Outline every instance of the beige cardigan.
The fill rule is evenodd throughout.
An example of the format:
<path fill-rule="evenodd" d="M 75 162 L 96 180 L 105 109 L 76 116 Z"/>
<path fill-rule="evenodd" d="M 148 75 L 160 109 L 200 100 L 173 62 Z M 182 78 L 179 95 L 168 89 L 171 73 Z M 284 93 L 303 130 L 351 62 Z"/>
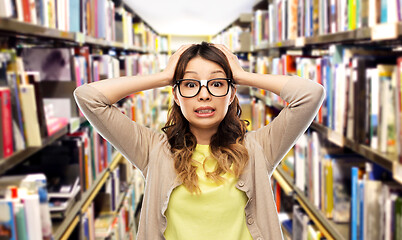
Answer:
<path fill-rule="evenodd" d="M 312 81 L 294 76 L 286 83 L 281 92 L 280 96 L 289 103 L 271 123 L 260 129 L 246 133 L 245 142 L 250 158 L 247 166 L 235 186 L 240 190 L 245 192 L 248 198 L 245 210 L 247 225 L 253 239 L 283 239 L 270 182 L 270 178 L 275 168 L 284 156 L 288 152 L 300 135 L 304 133 L 316 115 L 323 101 L 325 92 L 322 86 Z M 167 224 L 165 213 L 172 190 L 181 183 L 177 181 L 169 144 L 165 134 L 135 123 L 109 102 L 107 98 L 94 88 L 87 84 L 77 88 L 74 93 L 76 101 L 85 116 L 101 135 L 107 140 L 141 171 L 146 181 L 146 184 L 137 238 L 151 240 L 164 239 L 164 234 Z"/>

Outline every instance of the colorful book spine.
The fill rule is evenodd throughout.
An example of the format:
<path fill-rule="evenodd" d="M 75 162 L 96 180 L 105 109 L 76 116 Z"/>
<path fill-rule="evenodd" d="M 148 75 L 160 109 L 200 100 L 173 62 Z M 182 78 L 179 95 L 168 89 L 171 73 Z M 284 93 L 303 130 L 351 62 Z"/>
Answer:
<path fill-rule="evenodd" d="M 352 167 L 351 170 L 351 206 L 350 233 L 350 239 L 358 239 L 358 228 L 357 224 L 358 220 L 358 205 L 357 207 L 358 201 L 358 175 L 359 169 L 356 167 Z"/>
<path fill-rule="evenodd" d="M 0 213 L 1 211 L 0 218 L 0 239 L 18 240 L 17 239 L 17 233 L 14 215 L 13 205 L 11 201 L 0 199 Z"/>
<path fill-rule="evenodd" d="M 0 108 L 1 113 L 1 117 L 2 139 L 3 145 L 2 147 L 3 157 L 7 157 L 12 155 L 13 153 L 13 134 L 12 129 L 13 131 L 12 123 L 11 104 L 10 89 L 6 87 L 2 87 L 1 89 L 0 87 L 0 92 L 1 110 Z"/>

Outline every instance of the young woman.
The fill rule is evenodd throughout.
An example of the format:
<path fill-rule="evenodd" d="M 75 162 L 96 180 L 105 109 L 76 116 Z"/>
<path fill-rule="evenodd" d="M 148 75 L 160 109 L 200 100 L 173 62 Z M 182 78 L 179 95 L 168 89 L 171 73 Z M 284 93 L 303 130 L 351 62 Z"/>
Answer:
<path fill-rule="evenodd" d="M 183 46 L 170 58 L 165 71 L 147 76 L 131 76 L 105 80 L 84 85 L 76 89 L 74 93 L 77 103 L 86 117 L 102 136 L 106 139 L 142 172 L 146 181 L 146 185 L 138 233 L 138 239 L 256 239 L 283 239 L 270 184 L 270 177 L 278 163 L 310 125 L 324 99 L 324 90 L 322 86 L 312 81 L 295 76 L 273 75 L 264 75 L 245 72 L 241 67 L 236 57 L 224 45 L 202 44 Z M 149 129 L 132 121 L 113 106 L 115 102 L 132 93 L 173 84 L 174 101 L 163 133 Z M 272 122 L 263 128 L 247 133 L 245 124 L 240 118 L 241 111 L 237 97 L 235 84 L 250 86 L 267 90 L 279 95 L 289 103 Z"/>

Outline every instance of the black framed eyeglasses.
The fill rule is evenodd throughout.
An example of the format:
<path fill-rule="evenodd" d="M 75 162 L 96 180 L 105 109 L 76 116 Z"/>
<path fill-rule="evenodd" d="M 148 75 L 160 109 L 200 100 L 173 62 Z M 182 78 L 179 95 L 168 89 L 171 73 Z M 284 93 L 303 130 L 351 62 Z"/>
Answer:
<path fill-rule="evenodd" d="M 197 95 L 201 90 L 201 86 L 205 86 L 211 95 L 217 97 L 222 97 L 227 95 L 229 91 L 229 87 L 233 84 L 232 79 L 228 78 L 217 78 L 213 79 L 207 80 L 183 79 L 177 80 L 174 87 L 178 87 L 180 95 L 186 98 L 191 98 Z"/>

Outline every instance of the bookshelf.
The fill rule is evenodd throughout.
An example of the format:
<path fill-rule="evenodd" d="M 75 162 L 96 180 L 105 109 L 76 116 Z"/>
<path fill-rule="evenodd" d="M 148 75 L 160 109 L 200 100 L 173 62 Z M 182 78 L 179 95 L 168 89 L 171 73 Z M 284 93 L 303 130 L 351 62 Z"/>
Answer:
<path fill-rule="evenodd" d="M 324 236 L 328 239 L 344 240 L 348 239 L 349 229 L 347 224 L 336 224 L 325 217 L 320 210 L 319 210 L 307 199 L 302 191 L 295 186 L 291 177 L 279 167 L 278 167 L 273 175 L 273 176 L 278 182 L 284 190 L 287 195 L 293 194 L 295 196 L 296 200 L 306 211 L 309 216 L 318 227 L 324 234 Z"/>
<path fill-rule="evenodd" d="M 71 212 L 60 225 L 54 227 L 54 235 L 55 239 L 68 239 L 71 233 L 78 223 L 79 218 L 79 214 L 86 211 L 92 202 L 99 191 L 106 181 L 110 174 L 110 172 L 114 170 L 119 162 L 123 160 L 123 156 L 119 153 L 116 153 L 109 167 L 99 174 L 99 175 L 88 191 L 83 194 L 82 198 L 74 207 Z"/>
<path fill-rule="evenodd" d="M 380 165 L 386 169 L 392 172 L 394 164 L 398 162 L 398 157 L 396 154 L 392 154 L 382 153 L 373 149 L 368 146 L 358 143 L 353 140 L 346 137 L 321 124 L 314 121 L 310 127 L 318 132 L 326 139 L 340 147 L 346 147 L 372 161 Z M 278 110 L 282 110 L 283 106 L 277 103 L 272 101 L 269 97 L 263 95 L 257 91 L 250 89 L 250 95 L 260 99 L 265 102 L 268 107 L 272 107 Z"/>
<path fill-rule="evenodd" d="M 61 41 L 65 43 L 70 43 L 77 46 L 88 45 L 99 47 L 108 48 L 112 48 L 130 51 L 134 51 L 143 53 L 147 51 L 143 48 L 114 41 L 108 41 L 104 39 L 92 37 L 92 36 L 85 35 L 79 32 L 74 32 L 62 31 L 57 29 L 45 27 L 38 25 L 19 21 L 15 19 L 5 18 L 0 18 L 0 30 L 3 34 L 7 34 L 10 36 L 19 38 L 34 37 L 39 37 L 47 39 L 53 39 Z"/>
<path fill-rule="evenodd" d="M 285 48 L 293 49 L 297 48 L 310 47 L 317 45 L 325 45 L 337 43 L 351 43 L 349 44 L 357 43 L 357 44 L 361 43 L 370 44 L 377 43 L 381 41 L 390 40 L 398 40 L 402 35 L 402 22 L 396 22 L 398 23 L 386 24 L 380 25 L 376 27 L 366 27 L 353 30 L 308 37 L 299 37 L 295 39 L 282 41 L 271 43 L 265 43 L 255 46 L 254 47 L 254 51 L 266 51 L 272 49 Z M 380 34 L 390 28 L 395 29 L 393 34 L 387 35 Z"/>
<path fill-rule="evenodd" d="M 266 18 L 259 22 L 257 33 L 252 32 L 253 37 L 259 36 L 263 38 L 253 39 L 250 54 L 251 69 L 260 73 L 300 75 L 305 78 L 309 78 L 324 85 L 328 84 L 327 93 L 340 86 L 331 81 L 339 81 L 334 77 L 341 73 L 333 66 L 350 63 L 349 68 L 345 68 L 345 75 L 350 76 L 349 82 L 359 82 L 364 79 L 355 75 L 357 71 L 362 72 L 355 63 L 354 57 L 360 54 L 352 51 L 344 59 L 343 50 L 348 51 L 353 48 L 383 51 L 390 55 L 394 54 L 400 57 L 402 33 L 402 19 L 400 5 L 397 10 L 387 12 L 396 12 L 396 20 L 378 20 L 370 16 L 360 15 L 360 12 L 352 13 L 353 9 L 345 9 L 349 15 L 345 17 L 344 9 L 340 10 L 341 6 L 339 1 L 329 1 L 327 6 L 323 6 L 321 1 L 301 1 L 305 4 L 312 4 L 310 11 L 304 4 L 301 16 L 299 7 L 296 11 L 296 15 L 288 6 L 292 4 L 300 5 L 300 1 L 282 0 L 263 0 L 256 1 L 252 11 L 255 20 L 262 15 Z M 336 146 L 340 149 L 345 149 L 348 154 L 356 154 L 364 158 L 366 162 L 379 166 L 392 175 L 388 180 L 378 180 L 385 189 L 389 181 L 400 187 L 401 182 L 401 156 L 392 150 L 381 150 L 370 146 L 371 140 L 367 141 L 367 135 L 364 141 L 354 133 L 349 132 L 342 134 L 342 130 L 346 132 L 346 127 L 354 130 L 360 127 L 361 120 L 356 124 L 356 118 L 352 118 L 353 124 L 351 128 L 346 121 L 341 129 L 337 128 L 333 122 L 336 114 L 334 109 L 327 110 L 328 118 L 333 117 L 329 122 L 321 123 L 317 120 L 310 125 L 309 129 L 319 134 L 321 140 L 325 141 L 324 145 Z M 317 208 L 316 199 L 309 199 L 317 193 L 310 195 L 312 186 L 308 185 L 304 191 L 295 186 L 296 180 L 284 169 L 289 167 L 292 174 L 296 172 L 290 160 L 290 165 L 285 165 L 283 170 L 280 164 L 273 174 L 274 184 L 278 184 L 285 194 L 294 198 L 295 202 L 299 205 L 327 239 L 349 239 L 356 226 L 351 213 L 350 222 L 345 224 L 336 224 L 325 210 Z M 258 89 L 249 88 L 248 93 L 252 100 L 257 98 L 257 102 L 263 102 L 266 107 L 266 119 L 270 119 L 272 113 L 276 114 L 284 107 L 280 99 Z M 317 78 L 318 71 L 323 71 L 322 59 L 331 62 L 326 76 L 330 75 L 331 83 L 321 82 L 324 78 L 321 74 Z M 398 76 L 397 81 L 400 81 L 400 74 L 399 61 L 385 63 L 380 60 L 375 64 L 387 64 L 397 66 L 395 72 Z M 357 231 L 362 231 L 356 234 L 373 234 L 373 232 L 362 228 L 357 224 Z M 358 4 L 364 4 L 367 9 L 372 2 L 357 0 Z M 355 88 L 347 102 L 347 106 L 357 93 Z M 288 65 L 287 60 L 291 54 L 295 60 Z M 375 227 L 374 230 L 383 233 L 389 231 Z M 389 219 L 396 217 L 382 210 L 381 214 L 389 214 Z M 322 7 L 327 7 L 328 12 L 320 13 Z M 374 69 L 378 66 L 365 65 L 365 69 L 370 68 Z M 397 145 L 401 148 L 400 135 L 397 139 Z M 331 14 L 331 10 L 335 14 L 322 18 L 325 14 Z M 322 209 L 324 203 L 321 195 L 320 203 Z M 402 197 L 399 190 L 394 196 Z M 292 64 L 295 65 L 290 72 L 288 68 Z M 367 86 L 363 81 L 358 87 Z M 331 97 L 337 97 L 336 93 L 331 92 Z M 361 97 L 353 99 L 361 103 Z M 364 109 L 364 113 L 368 114 L 371 110 Z M 367 127 L 362 130 L 357 130 L 367 133 Z M 366 177 L 362 178 L 357 181 L 366 181 Z M 360 192 L 362 187 L 366 183 L 360 183 Z M 334 100 L 329 104 L 339 104 Z M 351 205 L 353 196 L 349 196 Z M 366 101 L 371 99 L 366 94 Z M 361 204 L 367 200 L 359 200 Z M 311 14 L 309 20 L 306 14 Z M 394 114 L 400 114 L 398 109 Z M 377 10 L 376 14 L 383 14 Z M 347 90 L 352 89 L 349 84 Z M 400 120 L 395 122 L 400 125 Z M 357 108 L 363 107 L 358 104 Z M 346 59 L 351 61 L 345 63 Z M 317 68 L 314 73 L 312 69 Z M 345 111 L 350 111 L 347 107 Z M 395 131 L 399 131 L 398 126 Z M 345 112 L 340 111 L 341 115 Z M 347 3 L 351 1 L 342 1 Z M 317 25 L 319 29 L 315 29 Z M 397 132 L 397 136 L 401 133 Z"/>
<path fill-rule="evenodd" d="M 40 147 L 29 147 L 23 150 L 13 153 L 13 155 L 9 157 L 0 159 L 0 175 L 4 174 L 6 172 L 10 169 L 21 163 L 31 156 L 38 152 L 44 148 L 57 140 L 68 133 L 71 128 L 71 124 L 64 127 L 58 131 L 58 132 L 46 139 L 44 141 L 43 145 Z M 79 121 L 79 125 L 87 121 L 84 117 L 80 117 L 78 121 Z"/>
<path fill-rule="evenodd" d="M 124 62 L 124 74 L 138 74 L 127 68 L 134 67 L 125 64 L 139 64 L 141 55 L 156 55 L 162 52 L 166 52 L 164 39 L 126 5 L 119 6 L 119 13 L 130 15 L 122 32 L 128 30 L 132 36 L 131 40 L 117 41 L 112 35 L 112 40 L 108 36 L 104 38 L 94 36 L 97 34 L 62 30 L 58 28 L 45 26 L 11 18 L 0 17 L 0 40 L 4 49 L 17 49 L 26 46 L 32 47 L 41 46 L 67 48 L 71 49 L 71 56 L 78 56 L 73 50 L 86 48 L 89 52 L 90 64 L 92 64 L 92 57 L 97 62 L 99 56 L 115 56 L 115 63 L 120 60 Z M 94 156 L 89 160 L 96 165 L 91 167 L 89 179 L 93 177 L 88 184 L 88 178 L 80 181 L 83 189 L 86 183 L 88 188 L 83 191 L 75 202 L 71 204 L 67 213 L 61 220 L 52 220 L 52 239 L 73 239 L 83 227 L 83 220 L 88 212 L 92 214 L 94 224 L 95 216 L 95 201 L 112 177 L 116 177 L 115 172 L 125 157 L 115 151 L 111 162 L 106 163 L 106 156 L 104 155 L 102 170 L 99 170 Z M 15 170 L 45 149 L 67 136 L 75 133 L 89 123 L 83 116 L 69 119 L 69 123 L 48 137 L 42 139 L 41 147 L 27 147 L 23 150 L 15 151 L 12 155 L 5 158 L 0 158 L 0 177 L 14 174 Z M 133 211 L 127 209 L 127 199 L 135 195 L 128 196 L 128 191 L 133 191 L 134 179 L 131 175 L 131 179 L 127 179 L 129 186 L 125 192 L 120 192 L 115 201 L 114 219 L 120 217 L 118 224 L 130 221 L 130 227 L 125 234 L 135 234 L 136 226 L 133 214 L 121 220 L 121 211 Z M 75 72 L 71 70 L 72 84 L 60 82 L 55 84 L 46 82 L 40 87 L 53 92 L 49 95 L 62 94 L 75 88 L 77 65 L 75 65 Z M 144 60 L 149 62 L 155 60 L 156 56 Z M 148 66 L 142 68 L 142 71 L 151 71 Z M 95 144 L 91 135 L 89 145 Z M 92 70 L 86 74 L 95 74 Z M 131 58 L 127 63 L 126 58 Z M 140 196 L 140 192 L 134 194 Z M 105 153 L 110 150 L 104 149 Z"/>
<path fill-rule="evenodd" d="M 212 42 L 218 44 L 224 44 L 230 49 L 237 54 L 246 53 L 251 52 L 251 43 L 252 35 L 251 37 L 250 27 L 252 23 L 252 19 L 253 17 L 251 13 L 243 13 L 229 25 L 217 34 L 212 37 Z"/>

